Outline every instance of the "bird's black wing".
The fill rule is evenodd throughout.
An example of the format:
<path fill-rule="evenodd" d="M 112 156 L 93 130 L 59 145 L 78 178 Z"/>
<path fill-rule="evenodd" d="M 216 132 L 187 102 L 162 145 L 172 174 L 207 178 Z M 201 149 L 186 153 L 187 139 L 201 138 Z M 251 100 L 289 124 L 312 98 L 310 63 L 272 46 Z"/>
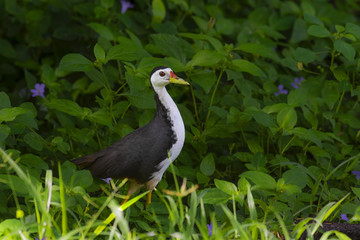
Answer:
<path fill-rule="evenodd" d="M 95 177 L 104 178 L 110 177 L 115 178 L 125 178 L 136 179 L 139 183 L 144 183 L 149 180 L 152 174 L 158 170 L 157 166 L 159 163 L 167 158 L 167 153 L 174 141 L 171 131 L 171 126 L 167 121 L 163 121 L 162 117 L 156 116 L 153 120 L 143 127 L 135 130 L 131 133 L 107 148 L 95 153 L 73 160 L 74 163 L 82 167 L 88 168 Z"/>

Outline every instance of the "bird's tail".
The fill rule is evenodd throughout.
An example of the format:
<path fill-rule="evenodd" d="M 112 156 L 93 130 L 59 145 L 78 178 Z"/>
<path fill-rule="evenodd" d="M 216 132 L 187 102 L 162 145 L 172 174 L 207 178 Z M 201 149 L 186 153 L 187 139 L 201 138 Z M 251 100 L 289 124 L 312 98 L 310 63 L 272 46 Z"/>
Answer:
<path fill-rule="evenodd" d="M 74 159 L 70 161 L 77 165 L 81 167 L 82 168 L 86 168 L 90 166 L 95 161 L 97 157 L 93 154 L 89 154 L 91 155 L 84 156 L 76 159 Z"/>

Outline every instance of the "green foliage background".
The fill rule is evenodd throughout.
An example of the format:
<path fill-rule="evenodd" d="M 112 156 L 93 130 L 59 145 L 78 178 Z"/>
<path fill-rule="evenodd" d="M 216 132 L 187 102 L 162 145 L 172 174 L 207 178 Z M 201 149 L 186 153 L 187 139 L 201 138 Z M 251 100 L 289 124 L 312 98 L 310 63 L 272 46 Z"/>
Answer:
<path fill-rule="evenodd" d="M 354 221 L 359 221 L 360 184 L 355 175 L 360 169 L 360 111 L 359 58 L 360 40 L 359 5 L 354 0 L 338 1 L 279 1 L 215 1 L 159 0 L 133 1 L 134 7 L 122 14 L 120 1 L 108 0 L 0 0 L 0 146 L 5 151 L 0 166 L 0 220 L 0 237 L 14 232 L 4 220 L 13 220 L 16 226 L 21 223 L 28 237 L 44 236 L 41 229 L 33 226 L 42 222 L 34 195 L 28 184 L 32 184 L 43 197 L 51 191 L 52 209 L 42 210 L 52 215 L 51 224 L 57 226 L 56 231 L 46 230 L 46 236 L 55 238 L 91 220 L 105 200 L 116 187 L 114 183 L 110 186 L 92 178 L 88 171 L 76 169 L 68 160 L 102 149 L 151 120 L 155 111 L 153 95 L 148 78 L 153 67 L 160 65 L 169 66 L 179 75 L 191 83 L 190 87 L 169 86 L 168 90 L 180 109 L 186 127 L 186 140 L 183 151 L 173 166 L 174 173 L 179 179 L 186 178 L 188 189 L 198 183 L 199 188 L 191 197 L 178 198 L 155 193 L 149 210 L 143 210 L 143 200 L 137 201 L 126 214 L 128 225 L 139 233 L 154 231 L 159 236 L 169 236 L 177 231 L 192 237 L 208 237 L 206 223 L 215 222 L 216 236 L 234 238 L 243 228 L 238 223 L 270 223 L 263 232 L 279 231 L 287 237 L 285 228 L 276 223 L 281 219 L 291 232 L 294 228 L 295 219 L 315 216 L 324 205 L 350 195 L 331 217 L 336 222 L 344 213 Z M 187 214 L 187 208 L 195 208 L 193 218 L 199 223 L 189 222 L 187 230 L 181 229 L 185 215 L 173 226 L 169 221 L 175 214 L 165 210 L 166 201 Z M 175 190 L 178 185 L 169 170 L 157 188 Z M 45 98 L 30 96 L 36 83 L 45 83 Z M 100 223 L 111 211 L 106 208 L 98 217 Z M 289 93 L 276 95 L 281 84 Z M 7 159 L 8 155 L 15 159 L 18 170 Z M 200 215 L 195 214 L 199 205 L 203 208 Z M 47 188 L 51 178 L 54 188 Z M 79 236 L 95 237 L 83 232 Z M 58 162 L 63 176 L 58 175 Z M 295 78 L 304 80 L 296 84 Z M 15 216 L 22 211 L 25 216 Z M 21 178 L 20 169 L 26 174 Z M 65 223 L 66 211 L 70 212 Z M 250 207 L 252 201 L 257 209 Z"/>

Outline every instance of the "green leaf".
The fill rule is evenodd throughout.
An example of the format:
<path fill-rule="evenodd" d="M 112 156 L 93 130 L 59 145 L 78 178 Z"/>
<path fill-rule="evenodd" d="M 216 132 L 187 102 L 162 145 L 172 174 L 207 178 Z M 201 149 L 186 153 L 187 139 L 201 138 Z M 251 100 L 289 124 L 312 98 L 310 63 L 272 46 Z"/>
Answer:
<path fill-rule="evenodd" d="M 345 27 L 341 25 L 335 25 L 336 32 L 339 33 L 343 33 L 345 31 Z"/>
<path fill-rule="evenodd" d="M 222 60 L 223 56 L 219 53 L 215 51 L 211 50 L 200 50 L 193 56 L 192 60 L 187 63 L 188 68 L 189 67 L 198 66 L 211 66 L 215 65 Z"/>
<path fill-rule="evenodd" d="M 222 180 L 216 179 L 214 181 L 216 187 L 222 191 L 230 195 L 236 195 L 237 193 L 237 189 L 236 185 L 230 182 Z"/>
<path fill-rule="evenodd" d="M 288 105 L 292 106 L 293 107 L 301 106 L 302 105 L 307 101 L 308 97 L 308 90 L 303 88 L 299 88 L 294 90 L 293 90 L 287 95 L 287 99 Z"/>
<path fill-rule="evenodd" d="M 331 70 L 335 78 L 340 82 L 344 81 L 348 81 L 349 79 L 349 74 L 345 72 L 342 68 L 338 67 L 334 68 L 331 69 Z"/>
<path fill-rule="evenodd" d="M 219 52 L 223 51 L 223 44 L 217 39 L 208 35 L 203 34 L 185 33 L 180 33 L 177 35 L 182 36 L 188 38 L 199 40 L 203 40 L 207 41 L 213 46 L 215 50 Z"/>
<path fill-rule="evenodd" d="M 305 12 L 304 16 L 304 20 L 309 23 L 312 24 L 321 25 L 319 26 L 324 26 L 324 23 L 317 17 L 313 15 L 307 14 Z"/>
<path fill-rule="evenodd" d="M 94 47 L 94 54 L 97 60 L 103 63 L 105 62 L 105 52 L 101 46 L 97 43 L 96 43 Z"/>
<path fill-rule="evenodd" d="M 58 136 L 56 137 L 52 140 L 51 144 L 56 146 L 58 150 L 65 154 L 70 150 L 70 147 L 68 143 L 64 142 L 63 138 Z"/>
<path fill-rule="evenodd" d="M 250 151 L 253 153 L 263 152 L 263 148 L 260 145 L 258 141 L 250 139 L 249 138 L 246 142 Z"/>
<path fill-rule="evenodd" d="M 76 171 L 75 174 L 72 175 L 72 185 L 73 187 L 78 186 L 82 186 L 80 187 L 86 188 L 90 186 L 92 184 L 93 180 L 92 176 L 90 172 L 91 171 L 86 170 L 82 170 L 80 171 Z"/>
<path fill-rule="evenodd" d="M 308 29 L 308 34 L 316 37 L 321 38 L 329 37 L 331 36 L 331 32 L 326 28 L 324 26 L 318 25 L 311 25 Z"/>
<path fill-rule="evenodd" d="M 302 105 L 301 108 L 303 112 L 303 114 L 306 120 L 310 123 L 311 123 L 312 127 L 315 129 L 317 128 L 318 124 L 318 120 L 317 116 L 310 111 L 305 105 Z"/>
<path fill-rule="evenodd" d="M 17 58 L 17 54 L 15 50 L 9 41 L 8 41 L 4 39 L 0 39 L 0 54 L 1 56 L 13 59 Z"/>
<path fill-rule="evenodd" d="M 0 123 L 6 121 L 13 121 L 18 115 L 30 113 L 31 112 L 27 109 L 20 107 L 13 107 L 11 108 L 6 108 L 0 109 Z"/>
<path fill-rule="evenodd" d="M 263 111 L 259 110 L 260 111 L 254 112 L 253 116 L 256 122 L 264 126 L 265 127 L 275 127 L 276 125 L 275 120 L 267 113 Z"/>
<path fill-rule="evenodd" d="M 0 109 L 6 108 L 10 108 L 11 106 L 11 104 L 10 99 L 6 93 L 2 91 L 1 93 L 0 91 Z"/>
<path fill-rule="evenodd" d="M 2 221 L 1 220 L 0 227 L 0 237 L 1 235 L 4 239 L 7 233 L 8 235 L 9 233 L 22 231 L 23 223 L 19 221 L 21 220 L 16 219 L 12 219 L 8 218 L 10 219 L 6 219 Z"/>
<path fill-rule="evenodd" d="M 151 37 L 154 43 L 156 48 L 155 53 L 164 56 L 173 57 L 177 59 L 183 63 L 185 63 L 185 59 L 190 57 L 190 56 L 194 55 L 194 50 L 192 46 L 186 41 L 172 34 L 166 34 L 163 33 L 159 34 L 152 34 Z"/>
<path fill-rule="evenodd" d="M 352 23 L 346 23 L 345 27 L 346 31 L 354 35 L 356 35 L 354 36 L 358 39 L 360 39 L 360 26 L 356 24 Z"/>
<path fill-rule="evenodd" d="M 206 94 L 208 94 L 214 85 L 216 81 L 216 76 L 214 72 L 208 69 L 204 69 L 204 70 L 197 71 L 193 73 L 190 75 L 192 82 L 199 84 L 202 87 Z"/>
<path fill-rule="evenodd" d="M 303 169 L 295 167 L 283 173 L 282 178 L 285 180 L 286 184 L 290 184 L 298 186 L 301 190 L 302 189 L 307 185 L 307 180 L 306 182 L 307 176 L 307 175 L 305 171 L 303 171 Z"/>
<path fill-rule="evenodd" d="M 111 128 L 112 126 L 112 121 L 110 113 L 109 113 L 103 109 L 101 109 L 87 116 L 88 119 L 93 122 L 101 124 L 107 126 Z"/>
<path fill-rule="evenodd" d="M 316 157 L 319 157 L 331 159 L 331 156 L 329 152 L 317 146 L 311 146 L 308 148 L 310 153 Z"/>
<path fill-rule="evenodd" d="M 24 137 L 24 141 L 32 148 L 38 151 L 41 151 L 43 148 L 44 143 L 40 137 L 36 134 L 32 132 L 28 132 Z"/>
<path fill-rule="evenodd" d="M 111 8 L 111 6 L 112 8 L 114 4 L 114 0 L 101 0 L 101 2 L 100 2 L 102 7 L 106 8 L 107 9 Z"/>
<path fill-rule="evenodd" d="M 200 165 L 200 171 L 206 176 L 211 176 L 215 171 L 215 161 L 213 156 L 210 152 L 210 154 L 203 158 Z"/>
<path fill-rule="evenodd" d="M 206 204 L 218 204 L 225 203 L 232 198 L 232 197 L 219 189 L 215 188 L 210 189 L 204 191 L 206 191 L 206 192 L 203 197 L 203 202 Z"/>
<path fill-rule="evenodd" d="M 15 175 L 4 174 L 0 174 L 0 182 L 4 183 L 3 182 L 16 192 L 24 195 L 28 194 L 28 187 L 21 178 Z"/>
<path fill-rule="evenodd" d="M 314 52 L 308 49 L 299 47 L 295 50 L 294 54 L 295 60 L 299 62 L 304 62 L 302 63 L 307 64 L 313 62 L 316 58 L 316 56 Z"/>
<path fill-rule="evenodd" d="M 167 63 L 167 67 L 168 66 L 175 72 L 182 72 L 187 70 L 186 66 L 181 62 L 177 59 L 173 57 L 167 57 L 164 59 Z"/>
<path fill-rule="evenodd" d="M 205 175 L 200 172 L 197 172 L 196 175 L 196 177 L 198 184 L 208 184 L 210 180 L 210 177 L 205 176 Z"/>
<path fill-rule="evenodd" d="M 74 72 L 78 71 L 83 72 L 91 71 L 94 67 L 94 65 L 92 62 L 82 55 L 77 53 L 71 53 L 66 55 L 60 60 L 58 71 L 69 72 Z"/>
<path fill-rule="evenodd" d="M 340 115 L 339 114 L 339 119 L 342 123 L 347 124 L 351 127 L 355 129 L 356 129 L 360 128 L 360 121 L 358 117 L 356 117 L 354 112 L 347 112 L 349 113 L 344 113 Z"/>
<path fill-rule="evenodd" d="M 107 54 L 106 59 L 107 61 L 111 60 L 132 61 L 138 60 L 150 55 L 142 48 L 142 47 L 132 40 L 129 39 L 124 37 L 119 37 L 118 40 L 119 44 L 116 45 L 110 48 Z"/>
<path fill-rule="evenodd" d="M 264 77 L 266 77 L 265 73 L 258 67 L 254 64 L 246 60 L 242 59 L 237 59 L 232 61 L 232 65 L 233 69 L 234 69 L 241 72 L 246 72 L 251 74 L 255 76 Z"/>
<path fill-rule="evenodd" d="M 228 117 L 227 118 L 227 123 L 236 123 L 240 125 L 242 125 L 248 122 L 252 119 L 252 112 L 250 113 L 245 111 L 243 112 L 239 111 L 239 109 L 232 107 L 231 106 Z"/>
<path fill-rule="evenodd" d="M 269 105 L 263 108 L 263 111 L 270 114 L 271 113 L 279 112 L 279 111 L 288 106 L 286 103 L 276 103 L 278 104 Z"/>
<path fill-rule="evenodd" d="M 321 94 L 323 98 L 329 109 L 330 110 L 332 110 L 334 106 L 340 97 L 339 86 L 339 84 L 335 81 L 333 81 L 329 80 L 328 82 L 327 80 L 321 90 Z"/>
<path fill-rule="evenodd" d="M 248 171 L 241 174 L 239 175 L 245 177 L 250 180 L 255 184 L 255 186 L 261 189 L 267 189 L 271 190 L 272 189 L 276 189 L 276 182 L 273 177 L 265 173 L 256 171 Z"/>
<path fill-rule="evenodd" d="M 105 87 L 106 85 L 106 81 L 103 74 L 98 70 L 94 68 L 90 71 L 85 72 L 86 76 L 93 81 L 98 85 Z"/>
<path fill-rule="evenodd" d="M 280 128 L 282 128 L 288 131 L 289 130 L 291 130 L 296 124 L 297 120 L 297 116 L 296 112 L 294 108 L 290 106 L 289 106 L 287 107 L 286 107 L 281 110 L 280 111 L 277 116 L 277 122 Z"/>
<path fill-rule="evenodd" d="M 84 109 L 80 107 L 77 103 L 71 100 L 65 99 L 53 99 L 49 102 L 45 103 L 45 105 L 49 108 L 53 108 L 59 111 L 64 112 L 72 116 L 78 117 L 82 117 L 84 113 Z"/>
<path fill-rule="evenodd" d="M 310 141 L 314 143 L 320 147 L 322 147 L 322 144 L 321 139 L 315 132 L 315 130 L 311 129 L 306 129 L 302 127 L 296 127 L 292 129 L 289 132 L 302 139 Z"/>
<path fill-rule="evenodd" d="M 25 155 L 21 155 L 20 159 L 20 163 L 25 165 L 30 168 L 33 168 L 40 171 L 49 169 L 49 167 L 47 163 L 44 160 L 37 156 L 32 154 L 23 154 Z"/>
<path fill-rule="evenodd" d="M 275 60 L 279 60 L 279 58 L 276 52 L 272 49 L 271 48 L 261 44 L 257 43 L 243 43 L 235 48 L 234 50 L 240 50 L 249 53 L 257 55 Z"/>
<path fill-rule="evenodd" d="M 8 136 L 10 132 L 10 128 L 6 125 L 4 125 L 0 124 L 0 145 L 1 147 L 1 142 L 5 140 Z"/>
<path fill-rule="evenodd" d="M 163 0 L 153 0 L 152 3 L 152 15 L 153 13 L 152 21 L 155 23 L 161 23 L 165 17 L 166 13 L 166 10 L 163 2 L 161 1 Z"/>
<path fill-rule="evenodd" d="M 108 27 L 102 24 L 93 22 L 94 23 L 88 23 L 87 26 L 89 26 L 91 28 L 101 36 L 108 40 L 108 41 L 112 41 L 115 40 L 115 39 L 112 33 Z"/>
<path fill-rule="evenodd" d="M 358 198 L 360 199 L 360 188 L 352 187 L 351 188 L 353 192 L 357 197 Z"/>
<path fill-rule="evenodd" d="M 344 56 L 347 60 L 352 61 L 354 60 L 355 54 L 356 52 L 354 48 L 351 44 L 347 43 L 344 40 L 340 39 L 339 39 L 334 42 L 334 48 L 339 52 L 344 55 Z"/>
<path fill-rule="evenodd" d="M 290 41 L 296 42 L 300 42 L 306 40 L 307 40 L 308 36 L 307 31 L 307 25 L 305 21 L 303 19 L 299 18 L 297 20 L 296 18 L 292 31 L 291 39 Z"/>
<path fill-rule="evenodd" d="M 145 91 L 147 92 L 131 94 L 126 94 L 126 95 L 128 99 L 131 104 L 138 108 L 145 109 L 154 109 L 155 107 L 155 102 L 151 99 L 153 99 L 153 93 L 149 91 Z"/>

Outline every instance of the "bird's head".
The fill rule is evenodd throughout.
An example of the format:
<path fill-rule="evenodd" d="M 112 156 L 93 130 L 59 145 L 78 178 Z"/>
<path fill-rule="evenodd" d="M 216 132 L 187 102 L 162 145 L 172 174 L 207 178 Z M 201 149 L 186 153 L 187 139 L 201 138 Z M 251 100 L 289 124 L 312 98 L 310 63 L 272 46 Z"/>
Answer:
<path fill-rule="evenodd" d="M 189 83 L 175 75 L 171 68 L 167 67 L 160 66 L 153 69 L 150 76 L 150 81 L 153 87 L 154 88 L 165 87 L 167 84 L 172 83 L 187 85 L 189 85 Z"/>

